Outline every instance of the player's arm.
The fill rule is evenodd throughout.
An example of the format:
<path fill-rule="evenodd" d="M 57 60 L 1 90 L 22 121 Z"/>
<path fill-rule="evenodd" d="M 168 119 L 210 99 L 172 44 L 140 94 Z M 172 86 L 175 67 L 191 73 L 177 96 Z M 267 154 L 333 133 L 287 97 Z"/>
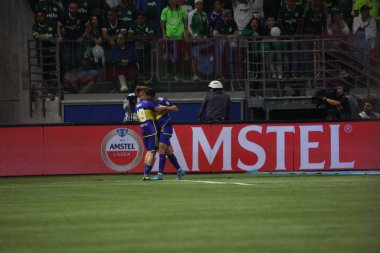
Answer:
<path fill-rule="evenodd" d="M 179 110 L 177 106 L 172 104 L 170 105 L 159 105 L 155 107 L 155 111 L 158 112 L 166 111 L 171 112 L 178 112 Z"/>
<path fill-rule="evenodd" d="M 158 112 L 161 112 L 165 110 L 167 111 L 174 112 L 178 112 L 179 110 L 177 106 L 175 105 L 168 106 L 160 105 L 158 106 L 154 109 Z"/>

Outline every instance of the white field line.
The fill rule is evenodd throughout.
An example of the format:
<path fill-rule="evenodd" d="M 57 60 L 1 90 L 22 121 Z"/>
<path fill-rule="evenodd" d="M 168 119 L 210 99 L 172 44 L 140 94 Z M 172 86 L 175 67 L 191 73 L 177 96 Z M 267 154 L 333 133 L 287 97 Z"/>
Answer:
<path fill-rule="evenodd" d="M 198 180 L 181 180 L 178 182 L 182 181 L 187 182 L 201 183 L 208 184 L 228 184 L 244 186 L 251 186 L 255 184 L 252 184 L 237 182 L 228 182 L 214 181 Z"/>

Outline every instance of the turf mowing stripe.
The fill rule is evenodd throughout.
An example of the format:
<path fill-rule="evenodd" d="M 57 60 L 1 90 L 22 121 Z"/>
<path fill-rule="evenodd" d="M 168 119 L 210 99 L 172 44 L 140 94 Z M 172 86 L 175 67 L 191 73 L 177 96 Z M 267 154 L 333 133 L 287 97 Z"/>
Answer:
<path fill-rule="evenodd" d="M 229 184 L 236 185 L 247 186 L 251 186 L 255 184 L 252 184 L 236 182 L 227 182 L 213 181 L 197 180 L 181 180 L 179 181 L 190 182 L 200 183 L 211 184 Z"/>

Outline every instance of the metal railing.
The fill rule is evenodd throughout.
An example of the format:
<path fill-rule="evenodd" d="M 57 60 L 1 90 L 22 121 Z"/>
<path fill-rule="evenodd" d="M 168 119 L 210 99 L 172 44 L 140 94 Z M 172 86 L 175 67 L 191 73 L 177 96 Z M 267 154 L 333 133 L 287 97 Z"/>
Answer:
<path fill-rule="evenodd" d="M 33 116 L 33 102 L 41 102 L 42 106 L 42 111 L 44 118 L 46 115 L 46 111 L 45 100 L 60 99 L 61 92 L 59 54 L 59 44 L 54 40 L 45 39 L 47 40 L 29 40 L 28 43 L 29 83 L 29 102 L 30 116 Z"/>
<path fill-rule="evenodd" d="M 43 43 L 33 40 L 29 41 L 29 63 L 31 100 L 49 98 L 51 94 L 59 96 L 64 92 L 76 93 L 81 91 L 67 89 L 66 73 L 80 67 L 81 59 L 89 59 L 99 74 L 94 77 L 95 88 L 84 91 L 99 93 L 132 91 L 136 82 L 152 84 L 162 92 L 188 91 L 204 91 L 211 80 L 218 79 L 222 80 L 226 90 L 235 91 L 245 91 L 247 98 L 255 96 L 272 97 L 312 96 L 318 89 L 333 87 L 339 82 L 345 82 L 351 85 L 357 95 L 364 98 L 375 96 L 380 85 L 380 63 L 378 58 L 355 49 L 349 39 L 327 37 L 296 36 L 298 37 L 279 37 L 275 39 L 267 37 L 220 39 L 204 39 L 188 41 L 176 40 L 159 40 L 144 44 L 140 44 L 128 41 L 128 46 L 136 57 L 136 63 L 127 70 L 126 66 L 112 65 L 109 60 L 111 46 L 103 45 L 104 55 L 100 58 L 94 56 L 92 50 L 94 45 L 90 40 L 79 44 L 75 41 L 65 41 L 61 43 Z M 127 89 L 120 86 L 124 80 L 119 77 L 124 75 L 127 82 Z"/>

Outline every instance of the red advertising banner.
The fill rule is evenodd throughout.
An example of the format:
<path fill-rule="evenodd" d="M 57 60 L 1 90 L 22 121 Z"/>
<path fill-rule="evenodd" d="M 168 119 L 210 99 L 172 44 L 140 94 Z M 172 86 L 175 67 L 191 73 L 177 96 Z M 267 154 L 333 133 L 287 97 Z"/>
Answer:
<path fill-rule="evenodd" d="M 180 165 L 185 171 L 197 173 L 220 172 L 241 172 L 256 171 L 261 172 L 361 170 L 380 169 L 380 130 L 380 121 L 369 121 L 367 122 L 352 122 L 277 124 L 222 124 L 211 125 L 205 124 L 175 125 L 173 136 L 171 140 L 172 148 Z M 139 125 L 110 125 L 106 126 L 47 126 L 25 127 L 0 127 L 0 176 L 35 175 L 76 174 L 139 173 L 143 173 L 144 150 Z M 174 172 L 174 168 L 167 159 L 166 172 Z M 155 162 L 153 170 L 158 170 L 158 162 Z"/>

